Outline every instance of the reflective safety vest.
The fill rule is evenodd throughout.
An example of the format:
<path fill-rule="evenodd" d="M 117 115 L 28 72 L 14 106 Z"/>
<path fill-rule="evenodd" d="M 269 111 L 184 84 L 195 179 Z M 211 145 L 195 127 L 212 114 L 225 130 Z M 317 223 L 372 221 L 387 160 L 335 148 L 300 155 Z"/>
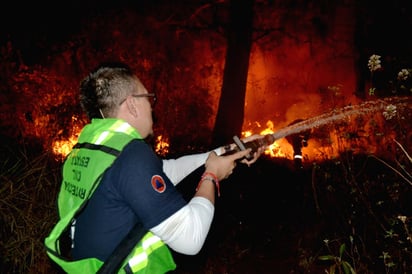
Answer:
<path fill-rule="evenodd" d="M 63 166 L 63 179 L 58 198 L 58 204 L 59 220 L 45 240 L 46 251 L 49 257 L 61 267 L 66 273 L 78 273 L 91 274 L 97 272 L 104 262 L 96 258 L 87 258 L 79 260 L 72 260 L 69 255 L 72 243 L 69 234 L 78 214 L 85 206 L 102 179 L 104 172 L 110 167 L 126 145 L 134 139 L 142 140 L 139 133 L 127 123 L 118 119 L 93 119 L 91 123 L 85 126 L 80 135 L 77 143 L 66 159 Z M 149 231 L 143 237 L 134 247 L 122 264 L 117 273 L 164 273 L 176 268 L 171 252 L 161 239 Z"/>

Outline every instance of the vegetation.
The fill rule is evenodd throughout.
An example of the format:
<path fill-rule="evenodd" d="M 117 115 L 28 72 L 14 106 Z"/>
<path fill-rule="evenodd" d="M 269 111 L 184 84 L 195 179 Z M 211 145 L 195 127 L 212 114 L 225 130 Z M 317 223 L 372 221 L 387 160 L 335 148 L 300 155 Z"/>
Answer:
<path fill-rule="evenodd" d="M 42 152 L 42 145 L 31 140 L 30 145 L 15 144 L 13 140 L 8 140 L 4 135 L 2 137 L 0 164 L 0 219 L 1 235 L 0 254 L 1 260 L 0 264 L 2 273 L 52 273 L 51 266 L 45 253 L 42 239 L 48 234 L 57 217 L 55 204 L 58 187 L 60 183 L 60 167 L 49 154 Z"/>
<path fill-rule="evenodd" d="M 203 151 L 209 146 L 223 78 L 222 71 L 226 48 L 219 18 L 224 13 L 222 1 L 210 11 L 206 5 L 198 6 L 196 1 L 175 8 L 146 1 L 142 9 L 127 8 L 121 12 L 107 7 L 110 12 L 98 13 L 96 4 L 91 8 L 96 14 L 76 23 L 79 29 L 67 34 L 46 15 L 26 9 L 34 17 L 25 24 L 24 34 L 45 31 L 50 24 L 57 28 L 26 44 L 15 38 L 1 45 L 0 92 L 1 111 L 0 128 L 2 140 L 0 144 L 0 273 L 57 273 L 57 269 L 46 256 L 43 241 L 57 220 L 56 200 L 61 181 L 61 161 L 48 151 L 57 141 L 72 140 L 85 122 L 77 101 L 78 80 L 101 60 L 119 59 L 131 62 L 145 84 L 159 95 L 160 119 L 155 130 L 170 146 L 170 154 Z M 235 173 L 221 186 L 222 197 L 218 199 L 214 224 L 202 252 L 195 256 L 175 255 L 178 266 L 177 273 L 412 273 L 412 202 L 411 117 L 410 100 L 405 112 L 390 104 L 383 113 L 386 120 L 383 128 L 378 128 L 381 121 L 362 119 L 355 121 L 369 127 L 368 136 L 349 123 L 334 124 L 330 132 L 338 132 L 336 144 L 355 144 L 367 142 L 379 152 L 347 147 L 330 160 L 327 151 L 319 151 L 324 159 L 306 163 L 305 169 L 295 170 L 289 159 L 264 156 L 249 169 L 239 164 Z M 402 30 L 410 29 L 409 17 L 397 16 L 396 20 L 388 20 L 389 13 L 400 1 L 382 4 L 381 10 L 385 16 L 365 16 L 377 4 L 363 3 L 360 14 L 350 20 L 322 1 L 312 9 L 294 2 L 262 1 L 260 8 L 254 42 L 253 66 L 249 67 L 251 83 L 245 117 L 252 122 L 263 122 L 264 117 L 274 118 L 280 123 L 306 112 L 309 105 L 314 108 L 322 104 L 320 111 L 346 104 L 345 100 L 353 91 L 346 76 L 354 74 L 369 85 L 357 92 L 369 91 L 369 98 L 377 101 L 384 97 L 412 95 L 410 59 L 410 43 Z M 348 50 L 354 44 L 352 32 L 343 28 L 338 15 L 346 22 L 360 24 L 358 37 L 363 41 L 354 52 Z M 178 186 L 186 197 L 190 197 L 200 176 L 195 172 Z M 353 61 L 360 51 L 361 57 L 357 65 L 361 72 L 352 72 Z M 80 12 L 77 4 L 71 12 L 63 12 L 73 18 Z M 365 22 L 377 21 L 375 35 Z M 264 71 L 259 70 L 259 55 L 264 56 Z M 401 34 L 398 39 L 386 37 L 385 32 Z M 333 142 L 319 133 L 315 139 Z M 51 12 L 47 7 L 41 11 L 59 16 L 58 12 Z M 377 51 L 365 65 L 371 50 Z M 64 17 L 64 26 L 74 26 Z M 45 25 L 37 25 L 37 19 L 45 20 Z"/>
<path fill-rule="evenodd" d="M 291 170 L 289 161 L 264 158 L 250 169 L 240 167 L 223 189 L 217 210 L 214 228 L 201 259 L 182 257 L 178 273 L 411 273 L 412 255 L 411 229 L 412 223 L 410 201 L 411 197 L 411 156 L 399 145 L 401 153 L 395 161 L 389 161 L 372 155 L 343 153 L 336 159 L 314 164 L 298 172 Z"/>
<path fill-rule="evenodd" d="M 215 219 L 210 235 L 201 253 L 195 256 L 184 256 L 175 254 L 178 265 L 177 273 L 274 273 L 290 273 L 294 271 L 301 273 L 412 273 L 412 210 L 410 201 L 412 197 L 412 159 L 407 147 L 393 139 L 395 150 L 391 157 L 345 151 L 335 159 L 306 164 L 303 170 L 294 170 L 290 160 L 265 156 L 250 168 L 239 165 L 233 175 L 222 186 L 222 196 L 218 201 Z M 2 179 L 0 188 L 1 264 L 3 273 L 57 273 L 56 267 L 48 260 L 43 245 L 43 240 L 57 220 L 55 202 L 60 183 L 60 173 L 61 163 L 42 150 L 42 145 L 32 141 L 26 146 L 14 144 L 14 140 L 10 140 L 2 146 L 0 175 Z M 190 198 L 198 179 L 197 170 L 178 186 L 183 194 Z M 411 128 L 403 128 L 407 133 Z"/>

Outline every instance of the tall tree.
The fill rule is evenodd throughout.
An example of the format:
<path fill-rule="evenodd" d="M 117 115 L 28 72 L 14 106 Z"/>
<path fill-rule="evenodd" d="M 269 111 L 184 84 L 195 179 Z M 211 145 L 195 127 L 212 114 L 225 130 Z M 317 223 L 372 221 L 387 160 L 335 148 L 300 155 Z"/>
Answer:
<path fill-rule="evenodd" d="M 215 146 L 230 142 L 232 137 L 241 133 L 244 116 L 244 109 L 247 79 L 249 64 L 249 60 L 252 40 L 254 5 L 254 0 L 241 0 L 243 1 L 230 0 L 230 19 L 227 30 L 227 48 L 222 88 L 215 124 L 213 132 L 212 143 Z"/>

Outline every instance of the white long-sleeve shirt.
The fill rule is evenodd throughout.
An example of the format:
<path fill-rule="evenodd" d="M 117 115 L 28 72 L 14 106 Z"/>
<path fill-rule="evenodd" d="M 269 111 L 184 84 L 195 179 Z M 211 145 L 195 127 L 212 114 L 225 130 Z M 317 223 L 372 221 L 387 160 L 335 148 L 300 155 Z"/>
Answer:
<path fill-rule="evenodd" d="M 188 204 L 158 225 L 149 230 L 158 236 L 171 248 L 177 252 L 188 255 L 195 255 L 201 250 L 210 228 L 214 214 L 214 205 L 208 199 L 201 197 L 193 197 Z M 163 160 L 163 170 L 175 186 L 187 176 L 205 163 L 210 152 L 205 153 L 193 154 L 174 159 Z M 223 151 L 222 147 L 214 150 L 217 155 L 221 155 Z"/>

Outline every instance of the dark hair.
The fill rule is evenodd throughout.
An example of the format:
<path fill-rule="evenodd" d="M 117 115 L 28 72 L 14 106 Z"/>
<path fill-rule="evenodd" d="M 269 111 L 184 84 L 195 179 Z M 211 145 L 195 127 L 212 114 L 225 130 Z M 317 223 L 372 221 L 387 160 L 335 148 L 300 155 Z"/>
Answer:
<path fill-rule="evenodd" d="M 136 88 L 136 84 L 139 80 L 130 68 L 130 67 L 123 63 L 115 62 L 108 63 L 103 63 L 95 69 L 86 77 L 80 82 L 80 105 L 85 112 L 89 119 L 98 118 L 113 117 L 116 113 L 121 101 L 134 91 Z"/>

